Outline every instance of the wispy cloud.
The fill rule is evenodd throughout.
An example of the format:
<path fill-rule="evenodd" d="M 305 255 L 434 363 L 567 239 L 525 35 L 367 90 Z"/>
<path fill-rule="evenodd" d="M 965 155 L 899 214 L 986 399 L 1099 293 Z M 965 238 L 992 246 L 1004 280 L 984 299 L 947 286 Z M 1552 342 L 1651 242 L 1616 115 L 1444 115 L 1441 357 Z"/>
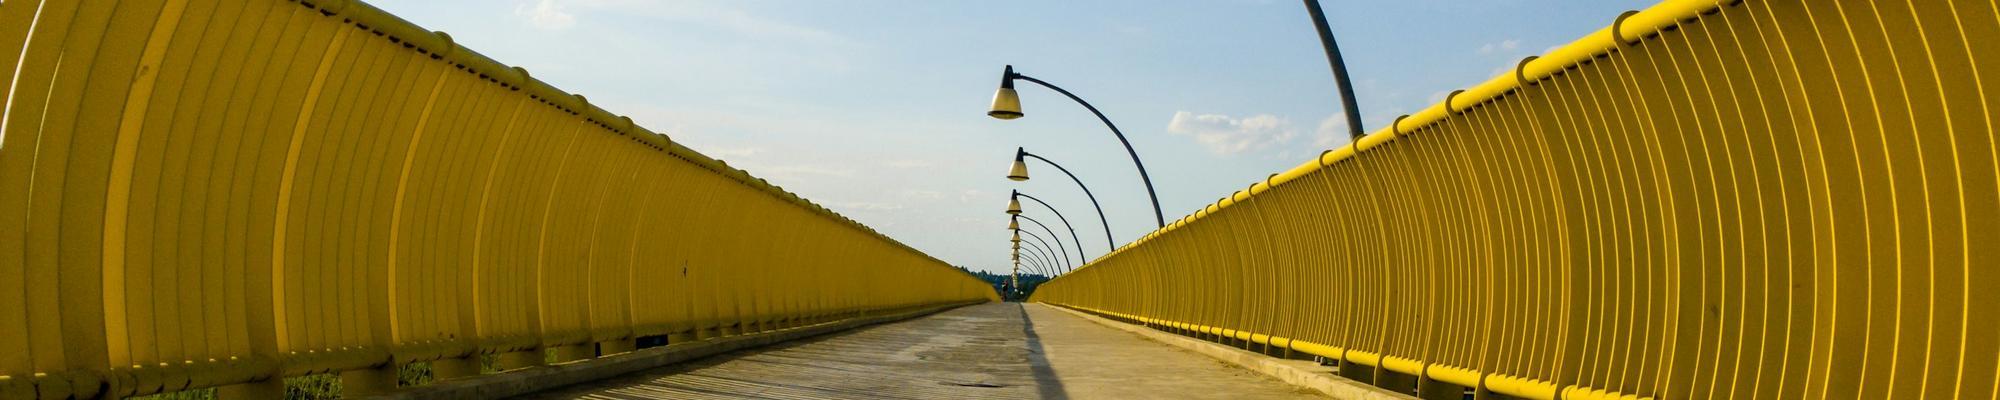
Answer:
<path fill-rule="evenodd" d="M 1493 54 L 1497 52 L 1503 53 L 1518 49 L 1520 44 L 1519 40 L 1515 39 L 1508 39 L 1497 42 L 1489 43 L 1483 45 L 1477 50 L 1477 54 L 1485 55 L 1488 54 Z"/>
<path fill-rule="evenodd" d="M 1265 149 L 1275 145 L 1288 142 L 1296 136 L 1296 131 L 1285 118 L 1267 114 L 1261 114 L 1240 118 L 1218 114 L 1196 114 L 1186 111 L 1177 111 L 1168 123 L 1167 130 L 1171 134 L 1191 137 L 1198 143 L 1218 155 L 1230 156 L 1246 152 Z"/>
<path fill-rule="evenodd" d="M 1426 105 L 1441 102 L 1450 94 L 1450 91 L 1436 91 L 1425 97 L 1425 101 Z"/>
<path fill-rule="evenodd" d="M 759 163 L 743 162 L 739 167 L 755 176 L 773 181 L 798 182 L 831 178 L 854 178 L 857 174 L 855 170 L 835 166 L 804 164 L 780 165 L 764 165 Z M 731 166 L 740 164 L 732 162 Z"/>
<path fill-rule="evenodd" d="M 517 5 L 515 12 L 516 16 L 524 18 L 530 26 L 545 30 L 561 30 L 569 28 L 575 24 L 576 18 L 555 0 L 535 0 L 531 4 L 525 3 Z"/>
<path fill-rule="evenodd" d="M 910 190 L 905 190 L 901 193 L 904 197 L 909 198 L 925 200 L 940 200 L 945 198 L 945 194 L 940 191 L 930 190 L 912 189 Z"/>
<path fill-rule="evenodd" d="M 746 35 L 819 44 L 853 44 L 847 38 L 825 30 L 761 16 L 737 7 L 738 2 L 699 2 L 643 0 L 578 0 L 581 5 L 589 8 L 618 13 L 623 15 L 708 26 Z"/>
<path fill-rule="evenodd" d="M 904 210 L 906 207 L 901 204 L 877 202 L 857 201 L 853 202 L 841 202 L 831 204 L 831 207 L 844 210 L 849 210 L 857 212 L 883 212 Z"/>
<path fill-rule="evenodd" d="M 1348 143 L 1350 135 L 1344 113 L 1335 113 L 1320 121 L 1314 134 L 1314 147 L 1325 149 Z"/>
<path fill-rule="evenodd" d="M 892 160 L 883 162 L 883 165 L 893 168 L 904 169 L 925 168 L 934 165 L 933 163 L 927 160 L 913 159 L 902 159 L 900 160 Z"/>
<path fill-rule="evenodd" d="M 766 150 L 760 147 L 726 147 L 712 146 L 702 150 L 701 152 L 712 157 L 723 158 L 744 158 L 754 156 L 762 153 Z"/>

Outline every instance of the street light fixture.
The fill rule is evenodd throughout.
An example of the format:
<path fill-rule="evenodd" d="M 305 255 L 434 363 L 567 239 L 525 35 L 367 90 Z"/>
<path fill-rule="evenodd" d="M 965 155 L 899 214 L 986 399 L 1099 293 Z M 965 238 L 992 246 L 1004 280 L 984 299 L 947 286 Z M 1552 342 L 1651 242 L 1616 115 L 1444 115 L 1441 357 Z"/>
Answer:
<path fill-rule="evenodd" d="M 1017 154 L 1011 165 L 1007 178 L 1014 181 L 1026 181 L 1029 179 L 1027 167 L 1023 157 L 1025 153 L 1020 147 L 1017 147 Z"/>
<path fill-rule="evenodd" d="M 1013 78 L 1014 74 L 1009 64 L 1004 71 L 1000 87 L 996 92 L 988 115 L 994 118 L 1005 120 L 1017 119 L 1025 115 L 1022 111 L 1018 94 L 1014 88 Z"/>
<path fill-rule="evenodd" d="M 1059 236 L 1051 229 L 1038 221 L 1023 214 L 1015 217 L 1019 219 L 1025 219 L 1040 227 L 1051 236 L 1051 240 L 1056 241 L 1055 246 L 1062 251 L 1066 263 L 1068 261 L 1066 252 L 1066 248 L 1060 240 Z M 1079 249 L 1079 263 L 1087 263 L 1087 260 L 1082 260 L 1082 257 L 1080 244 L 1077 245 Z M 1070 263 L 1072 266 L 1081 264 L 1075 263 Z M 1073 236 L 1073 245 L 1075 242 Z"/>
<path fill-rule="evenodd" d="M 1051 256 L 1048 256 L 1046 250 L 1030 242 L 1026 242 L 1030 251 L 1026 252 L 1028 260 L 1043 268 L 1042 275 L 1047 276 L 1053 276 L 1047 271 L 1051 271 L 1056 264 L 1051 261 Z"/>
<path fill-rule="evenodd" d="M 1081 254 L 1082 249 L 1080 240 L 1076 235 L 1074 229 L 1060 212 L 1040 199 L 1015 190 L 1012 195 L 1015 197 L 1024 197 L 1034 201 L 1042 205 L 1056 215 L 1065 225 L 1071 232 L 1073 239 L 1077 243 Z M 1100 208 L 1099 213 L 1101 223 L 1104 224 L 1107 244 L 1107 251 L 1111 251 L 1116 249 L 1115 243 L 1108 228 L 1108 223 Z"/>
<path fill-rule="evenodd" d="M 1018 199 L 1010 197 L 1010 201 L 1006 210 L 1006 213 L 1012 215 L 1017 215 L 1021 213 L 1021 208 Z"/>
<path fill-rule="evenodd" d="M 1016 263 L 1020 263 L 1024 261 L 1029 262 L 1029 266 L 1033 266 L 1032 262 L 1036 261 L 1033 250 L 1025 253 L 1021 252 L 1020 243 L 1015 243 L 1014 246 L 1013 256 Z M 1027 254 L 1027 256 L 1023 258 L 1022 254 Z"/>
<path fill-rule="evenodd" d="M 1043 266 L 1037 261 L 1030 259 L 1030 261 L 1024 264 L 1030 267 L 1027 271 L 1028 273 L 1033 275 L 1048 276 Z"/>
<path fill-rule="evenodd" d="M 1036 262 L 1037 269 L 1034 273 L 1041 276 L 1046 280 L 1046 278 L 1055 276 L 1051 271 L 1055 268 L 1046 266 L 1047 261 L 1040 261 L 1038 258 Z"/>
<path fill-rule="evenodd" d="M 1017 153 L 1013 167 L 1019 173 L 1011 172 L 1009 178 L 1019 181 L 1024 181 L 1028 179 L 1025 162 L 1025 157 L 1032 157 L 1057 168 L 1075 182 L 1092 203 L 1099 216 L 1106 235 L 1108 249 L 1116 249 L 1115 241 L 1111 237 L 1111 232 L 1108 224 L 1108 220 L 1102 210 L 1101 205 L 1095 198 L 1093 192 L 1076 176 L 1064 167 L 1044 157 L 1025 151 L 1024 147 L 1017 147 Z M 1021 196 L 1016 189 L 1016 196 Z M 1019 179 L 1014 178 L 1019 175 Z"/>
<path fill-rule="evenodd" d="M 1016 119 L 1023 116 L 1018 95 L 1014 88 L 1014 80 L 1019 79 L 1028 81 L 1056 91 L 1084 106 L 1106 124 L 1123 145 L 1137 168 L 1146 187 L 1156 215 L 1156 222 L 1159 227 L 1164 228 L 1164 215 L 1159 205 L 1157 195 L 1144 166 L 1136 152 L 1122 133 L 1111 121 L 1092 105 L 1066 90 L 1038 79 L 1023 74 L 1015 73 L 1009 64 L 1003 72 L 1001 86 L 995 94 L 993 106 L 987 115 L 1004 120 Z"/>
<path fill-rule="evenodd" d="M 1017 253 L 1013 262 L 1014 268 L 1010 277 L 1011 285 L 1010 290 L 1015 293 L 1019 293 L 1019 277 L 1021 264 L 1018 258 L 1018 253 Z"/>
<path fill-rule="evenodd" d="M 1061 260 L 1065 262 L 1059 264 L 1053 262 L 1050 264 L 1058 264 L 1053 266 L 1059 266 L 1068 265 L 1065 251 L 1064 257 L 1060 258 L 1055 257 L 1057 253 L 1048 251 L 1050 246 L 1046 240 L 1035 234 L 1029 231 L 1016 231 L 1026 234 L 1030 238 L 1041 244 L 1038 248 L 1048 256 L 1052 260 Z"/>

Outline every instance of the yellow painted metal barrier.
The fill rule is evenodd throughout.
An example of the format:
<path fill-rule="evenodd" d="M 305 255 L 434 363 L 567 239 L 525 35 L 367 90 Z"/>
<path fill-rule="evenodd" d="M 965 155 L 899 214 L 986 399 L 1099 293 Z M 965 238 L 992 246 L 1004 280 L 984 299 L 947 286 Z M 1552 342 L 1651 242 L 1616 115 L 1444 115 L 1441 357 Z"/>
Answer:
<path fill-rule="evenodd" d="M 366 4 L 345 0 L 176 0 L 146 1 L 8 0 L 0 3 L 0 225 L 0 398 L 112 397 L 245 383 L 318 372 L 346 372 L 350 389 L 382 385 L 380 372 L 409 362 L 436 361 L 438 374 L 465 374 L 465 359 L 500 353 L 503 367 L 540 363 L 543 350 L 571 360 L 630 348 L 638 337 L 704 338 L 836 320 L 880 309 L 998 299 L 986 283 L 895 241 L 530 77 Z"/>
<path fill-rule="evenodd" d="M 1033 299 L 1193 334 L 1344 360 L 1378 384 L 1393 387 L 1452 385 L 1521 398 L 1995 398 L 2000 339 L 2000 161 L 1995 154 L 2000 108 L 2000 12 L 1986 0 L 1748 0 L 1729 2 L 1676 0 L 1623 16 L 1606 28 L 1447 99 L 1374 134 L 1247 188 L 1039 288 Z"/>

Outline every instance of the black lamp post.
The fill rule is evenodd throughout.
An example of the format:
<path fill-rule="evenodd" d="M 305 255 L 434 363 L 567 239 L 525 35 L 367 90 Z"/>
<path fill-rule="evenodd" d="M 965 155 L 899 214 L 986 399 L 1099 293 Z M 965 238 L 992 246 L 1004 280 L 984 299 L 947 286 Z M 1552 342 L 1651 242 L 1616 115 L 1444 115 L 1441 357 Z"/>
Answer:
<path fill-rule="evenodd" d="M 1051 235 L 1052 239 L 1056 241 L 1057 247 L 1061 248 L 1063 244 L 1059 239 L 1059 235 L 1044 224 L 1034 219 L 1021 214 L 1019 217 L 1027 220 L 1042 228 Z M 1072 244 L 1079 248 L 1078 263 L 1071 265 L 1079 265 L 1088 263 L 1088 260 L 1084 259 L 1080 242 L 1076 241 L 1073 230 L 1071 230 L 1073 237 Z"/>
<path fill-rule="evenodd" d="M 1092 105 L 1073 94 L 1059 87 L 1029 76 L 1013 72 L 1010 64 L 1003 71 L 1001 86 L 996 92 L 991 109 L 988 114 L 992 117 L 1005 120 L 1017 119 L 1025 115 L 1022 111 L 1018 95 L 1014 88 L 1014 80 L 1018 79 L 1032 82 L 1056 91 L 1072 99 L 1085 107 L 1100 119 L 1114 134 L 1124 146 L 1139 172 L 1146 187 L 1156 215 L 1156 222 L 1159 227 L 1164 227 L 1164 216 L 1158 202 L 1157 196 L 1148 174 L 1136 152 L 1122 133 L 1111 121 Z"/>
<path fill-rule="evenodd" d="M 1350 139 L 1356 141 L 1365 135 L 1352 86 L 1342 57 L 1328 23 L 1317 0 L 1303 0 L 1319 35 L 1329 62 L 1341 100 L 1350 133 Z"/>
<path fill-rule="evenodd" d="M 1071 227 L 1065 217 L 1057 210 L 1045 202 L 1027 194 L 1014 190 L 1012 197 L 1019 198 L 1024 197 L 1042 205 L 1056 215 L 1066 226 L 1070 231 L 1074 240 L 1076 241 L 1081 252 L 1080 240 L 1076 236 L 1072 225 Z M 1107 251 L 1115 250 L 1116 246 L 1108 229 L 1108 223 L 1105 223 L 1105 234 L 1107 242 Z M 1100 210 L 1099 214 L 1101 222 L 1106 220 Z M 1018 205 L 1017 199 L 1010 202 L 1010 204 Z M 1020 213 L 1013 213 L 1018 215 Z"/>
<path fill-rule="evenodd" d="M 1039 252 L 1033 251 L 1035 248 L 1032 242 L 1024 242 L 1029 244 L 1027 248 L 1031 251 L 1023 253 L 1027 255 L 1024 259 L 1031 268 L 1030 272 L 1047 276 L 1045 266 L 1048 262 L 1043 260 Z"/>
<path fill-rule="evenodd" d="M 1049 159 L 1026 151 L 1023 147 L 1017 147 L 1017 154 L 1009 173 L 1008 178 L 1017 181 L 1026 181 L 1030 179 L 1025 161 L 1026 157 L 1032 157 L 1057 168 L 1071 178 L 1084 192 L 1093 205 L 1100 217 L 1100 221 L 1103 226 L 1107 240 L 1107 252 L 1116 248 L 1115 242 L 1112 238 L 1107 219 L 1094 195 L 1083 182 L 1067 169 Z"/>
<path fill-rule="evenodd" d="M 1042 256 L 1038 256 L 1039 252 L 1034 252 L 1034 247 L 1031 243 L 1028 247 L 1028 264 L 1035 267 L 1031 274 L 1038 274 L 1038 276 L 1048 276 L 1048 262 L 1042 260 Z"/>
<path fill-rule="evenodd" d="M 1009 225 L 1010 229 L 1019 229 L 1018 219 L 1026 219 L 1040 227 L 1051 236 L 1049 239 L 1054 241 L 1054 245 L 1059 252 L 1065 264 L 1075 265 L 1074 263 L 1070 263 L 1067 257 L 1067 248 L 1057 235 L 1049 228 L 1037 221 L 1025 215 L 1014 215 Z"/>
<path fill-rule="evenodd" d="M 1042 244 L 1038 248 L 1047 255 L 1051 262 L 1051 267 L 1061 267 L 1067 264 L 1066 252 L 1064 258 L 1055 258 L 1056 252 L 1048 251 L 1050 246 L 1047 241 L 1046 241 L 1038 235 L 1034 234 L 1030 231 L 1020 231 L 1030 238 Z M 1059 263 L 1055 260 L 1061 260 L 1065 262 Z"/>

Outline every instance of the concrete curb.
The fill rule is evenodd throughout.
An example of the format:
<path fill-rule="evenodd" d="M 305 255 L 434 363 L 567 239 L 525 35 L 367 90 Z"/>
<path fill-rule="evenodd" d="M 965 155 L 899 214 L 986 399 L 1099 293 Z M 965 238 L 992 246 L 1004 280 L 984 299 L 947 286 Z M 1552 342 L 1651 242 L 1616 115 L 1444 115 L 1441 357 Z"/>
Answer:
<path fill-rule="evenodd" d="M 499 398 L 518 396 L 601 380 L 672 365 L 733 351 L 760 347 L 880 324 L 916 318 L 976 303 L 961 303 L 922 308 L 883 315 L 852 318 L 845 320 L 744 335 L 725 337 L 644 349 L 571 363 L 534 367 L 501 373 L 454 379 L 422 386 L 403 388 L 393 392 L 365 398 L 389 400 Z"/>
<path fill-rule="evenodd" d="M 1269 376 L 1289 384 L 1315 390 L 1336 399 L 1367 400 L 1416 400 L 1414 396 L 1391 391 L 1336 375 L 1331 367 L 1322 366 L 1310 361 L 1281 359 L 1233 347 L 1105 318 L 1081 311 L 1038 303 L 1033 304 L 1068 313 L 1101 325 L 1133 333 L 1152 340 L 1205 355 L 1242 368 Z"/>

